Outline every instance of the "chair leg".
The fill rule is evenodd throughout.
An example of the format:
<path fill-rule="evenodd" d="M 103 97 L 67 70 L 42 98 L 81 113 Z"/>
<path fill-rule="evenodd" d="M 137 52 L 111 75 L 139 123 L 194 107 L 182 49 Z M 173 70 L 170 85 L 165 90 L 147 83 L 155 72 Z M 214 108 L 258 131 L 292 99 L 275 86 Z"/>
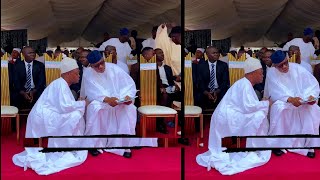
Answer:
<path fill-rule="evenodd" d="M 169 139 L 168 138 L 164 138 L 164 142 L 165 140 L 164 144 L 165 148 L 168 148 L 169 141 L 168 143 Z"/>
<path fill-rule="evenodd" d="M 176 114 L 175 117 L 175 129 L 174 134 L 175 132 L 174 137 L 177 137 L 178 127 L 178 114 Z M 183 128 L 182 127 L 182 129 L 183 129 Z"/>
<path fill-rule="evenodd" d="M 20 117 L 18 113 L 16 116 L 16 130 L 17 132 L 16 133 L 18 146 L 20 143 Z"/>
<path fill-rule="evenodd" d="M 204 125 L 203 122 L 204 124 L 203 119 L 203 114 L 201 114 L 200 117 L 200 137 L 203 138 L 204 131 L 204 127 L 202 126 Z"/>
<path fill-rule="evenodd" d="M 42 147 L 42 138 L 39 138 L 39 147 Z"/>
<path fill-rule="evenodd" d="M 198 136 L 197 141 L 197 148 L 201 147 L 200 146 L 200 138 Z"/>
<path fill-rule="evenodd" d="M 141 116 L 142 131 L 142 137 L 146 137 L 146 116 L 144 115 Z"/>
<path fill-rule="evenodd" d="M 238 136 L 237 139 L 237 148 L 240 148 L 241 144 L 240 142 L 240 138 Z"/>

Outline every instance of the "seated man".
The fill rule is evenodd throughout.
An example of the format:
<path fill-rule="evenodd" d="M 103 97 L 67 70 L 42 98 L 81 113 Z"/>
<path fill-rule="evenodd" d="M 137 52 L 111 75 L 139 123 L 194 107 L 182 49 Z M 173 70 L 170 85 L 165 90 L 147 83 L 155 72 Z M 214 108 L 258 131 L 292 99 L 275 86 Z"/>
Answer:
<path fill-rule="evenodd" d="M 317 135 L 319 134 L 320 114 L 320 107 L 315 104 L 316 102 L 315 98 L 319 96 L 320 91 L 319 84 L 313 75 L 296 63 L 288 63 L 288 59 L 283 51 L 276 51 L 271 57 L 274 66 L 268 71 L 266 80 L 265 91 L 265 97 L 271 97 L 273 104 L 270 110 L 270 128 L 268 134 L 271 135 L 293 135 L 306 134 Z M 297 147 L 301 148 L 308 147 L 320 147 L 320 138 L 277 138 L 275 139 L 271 139 L 267 142 L 269 147 L 286 147 L 293 148 Z M 296 150 L 289 150 L 313 158 L 315 154 L 313 149 L 300 149 Z M 279 149 L 274 151 L 275 154 L 279 156 L 284 153 Z"/>
<path fill-rule="evenodd" d="M 89 63 L 87 59 L 87 55 L 92 51 L 84 49 L 79 53 L 79 56 L 77 62 L 79 69 L 80 79 L 78 83 L 74 84 L 71 85 L 70 88 L 75 98 L 76 99 L 77 99 L 82 96 L 80 96 L 81 85 L 82 81 L 83 71 L 88 67 Z"/>
<path fill-rule="evenodd" d="M 31 109 L 38 99 L 44 90 L 46 86 L 46 82 L 45 67 L 43 63 L 34 60 L 36 55 L 32 47 L 25 46 L 22 51 L 26 61 L 16 61 L 16 72 L 14 76 L 13 85 L 15 88 L 15 90 L 18 94 L 17 100 L 18 98 L 19 100 L 17 105 L 18 109 Z"/>
<path fill-rule="evenodd" d="M 155 49 L 157 65 L 157 104 L 161 105 L 162 106 L 171 107 L 171 105 L 174 99 L 176 99 L 176 93 L 175 95 L 176 90 L 177 90 L 174 82 L 174 78 L 172 70 L 170 66 L 163 64 L 164 59 L 165 59 L 163 51 L 161 49 L 157 48 L 158 49 Z M 167 134 L 169 134 L 168 133 L 165 122 L 164 123 L 164 118 L 158 118 L 157 121 L 157 130 L 162 133 Z"/>
<path fill-rule="evenodd" d="M 208 57 L 208 61 L 204 63 L 198 63 L 198 75 L 197 82 L 199 86 L 199 92 L 201 96 L 201 102 L 200 106 L 204 109 L 211 109 L 216 107 L 227 91 L 230 85 L 228 64 L 219 60 L 219 52 L 217 48 L 213 47 L 207 47 L 206 53 Z"/>
<path fill-rule="evenodd" d="M 268 162 L 271 156 L 271 151 L 242 152 L 234 153 L 227 153 L 222 151 L 226 148 L 221 148 L 222 142 L 222 138 L 232 136 L 253 136 L 266 135 L 268 130 L 268 121 L 267 117 L 269 106 L 269 100 L 259 101 L 252 86 L 263 81 L 262 67 L 259 60 L 250 57 L 246 60 L 244 69 L 245 73 L 245 77 L 239 80 L 230 88 L 213 113 L 211 120 L 209 138 L 209 151 L 206 152 L 197 156 L 196 160 L 199 165 L 209 168 L 213 167 L 224 175 L 232 175 L 264 164 Z M 263 142 L 258 139 L 247 140 L 246 147 L 259 147 Z"/>
<path fill-rule="evenodd" d="M 295 53 L 296 57 L 296 63 L 301 65 L 304 68 L 311 73 L 312 73 L 312 68 L 310 64 L 304 61 L 301 61 L 301 54 L 299 46 L 291 45 L 289 48 L 288 55 L 290 59 Z"/>
<path fill-rule="evenodd" d="M 139 62 L 134 64 L 131 67 L 130 75 L 134 81 L 137 88 L 138 89 L 140 89 L 140 64 Z M 149 61 L 154 55 L 154 50 L 150 47 L 146 47 L 142 49 L 142 55 L 146 61 Z M 136 99 L 135 104 L 136 107 L 140 107 L 140 92 L 139 90 L 137 93 L 137 96 L 139 96 L 139 98 Z"/>
<path fill-rule="evenodd" d="M 136 96 L 136 87 L 132 78 L 119 67 L 112 63 L 106 63 L 100 53 L 95 50 L 88 54 L 87 58 L 90 64 L 90 68 L 84 70 L 82 86 L 84 86 L 85 91 L 85 95 L 91 103 L 88 105 L 86 115 L 86 126 L 85 135 L 135 135 L 135 130 L 137 115 L 136 116 L 137 111 L 131 100 Z M 95 146 L 93 147 L 120 147 L 124 144 L 131 144 L 124 141 L 130 141 L 130 138 L 125 139 L 117 138 L 105 138 L 90 142 Z M 124 149 L 111 149 L 106 151 L 130 158 L 131 154 L 130 150 L 125 151 Z M 94 155 L 98 155 L 97 149 L 90 152 Z M 123 103 L 118 103 L 119 100 L 129 100 Z"/>
<path fill-rule="evenodd" d="M 272 62 L 270 58 L 273 52 L 272 50 L 267 50 L 262 53 L 261 51 L 261 59 L 260 61 L 262 66 L 263 72 L 263 79 L 262 83 L 257 84 L 253 86 L 257 95 L 259 99 L 260 100 L 261 100 L 264 93 L 265 81 L 267 72 L 272 65 Z"/>
<path fill-rule="evenodd" d="M 122 62 L 123 61 L 118 61 L 117 58 L 117 52 L 115 47 L 110 45 L 107 45 L 104 52 L 106 59 L 110 54 L 112 57 L 112 63 L 116 64 L 117 65 L 128 74 L 129 74 L 129 72 L 128 65 Z"/>
<path fill-rule="evenodd" d="M 26 138 L 37 138 L 49 136 L 64 136 L 83 135 L 85 126 L 85 123 L 83 117 L 85 111 L 86 101 L 81 100 L 76 102 L 70 90 L 69 85 L 79 82 L 79 70 L 75 59 L 65 58 L 61 62 L 61 78 L 58 79 L 52 82 L 44 91 L 37 102 L 32 109 L 28 117 L 26 132 Z M 39 152 L 40 148 L 25 148 L 24 152 L 14 155 L 13 160 L 14 164 L 21 167 L 28 167 L 34 169 L 39 175 L 46 175 L 58 172 L 64 169 L 79 165 L 84 162 L 87 156 L 87 151 L 64 152 L 46 153 Z M 79 140 L 64 138 L 49 138 L 48 147 L 79 147 L 80 143 Z"/>

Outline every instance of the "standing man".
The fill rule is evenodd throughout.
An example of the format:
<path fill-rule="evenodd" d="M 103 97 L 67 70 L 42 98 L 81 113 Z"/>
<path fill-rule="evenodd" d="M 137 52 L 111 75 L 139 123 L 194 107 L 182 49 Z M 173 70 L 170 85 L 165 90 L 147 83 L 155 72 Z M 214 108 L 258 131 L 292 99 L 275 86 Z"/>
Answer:
<path fill-rule="evenodd" d="M 127 64 L 127 62 L 126 58 L 130 56 L 132 50 L 128 42 L 129 38 L 129 31 L 127 28 L 123 28 L 121 29 L 120 30 L 120 36 L 117 38 L 112 38 L 106 41 L 99 47 L 99 51 L 105 51 L 106 46 L 109 45 L 114 46 L 116 49 L 118 57 L 118 60 L 126 64 Z"/>
<path fill-rule="evenodd" d="M 158 28 L 155 41 L 156 43 L 156 48 L 159 48 L 163 50 L 165 58 L 166 57 L 167 57 L 164 62 L 164 63 L 172 68 L 174 76 L 178 76 L 181 72 L 181 28 L 180 26 L 176 26 L 171 29 L 170 37 L 168 36 L 167 27 L 165 24 L 161 24 Z"/>

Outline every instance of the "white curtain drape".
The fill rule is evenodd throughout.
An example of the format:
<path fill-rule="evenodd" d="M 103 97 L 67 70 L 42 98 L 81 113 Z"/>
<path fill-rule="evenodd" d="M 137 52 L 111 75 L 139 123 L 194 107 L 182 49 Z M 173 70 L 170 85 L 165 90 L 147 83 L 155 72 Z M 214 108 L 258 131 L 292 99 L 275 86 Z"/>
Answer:
<path fill-rule="evenodd" d="M 180 0 L 163 0 L 161 1 L 153 0 L 89 0 L 91 1 L 83 0 L 13 0 L 1 0 L 1 29 L 7 30 L 22 29 L 28 29 L 28 39 L 33 40 L 48 37 L 48 46 L 55 46 L 63 43 L 74 44 L 76 45 L 79 40 L 85 44 L 92 42 L 101 42 L 104 32 L 108 32 L 112 36 L 118 36 L 119 28 L 126 27 L 131 30 L 135 28 L 138 32 L 138 37 L 147 38 L 151 35 L 152 26 L 165 22 L 173 22 L 180 25 L 181 17 L 181 6 Z"/>

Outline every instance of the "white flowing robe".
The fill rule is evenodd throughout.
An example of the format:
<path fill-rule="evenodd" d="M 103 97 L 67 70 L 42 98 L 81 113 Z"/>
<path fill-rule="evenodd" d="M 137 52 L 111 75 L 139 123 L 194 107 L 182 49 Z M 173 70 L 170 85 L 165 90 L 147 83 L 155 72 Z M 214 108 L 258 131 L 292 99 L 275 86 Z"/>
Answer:
<path fill-rule="evenodd" d="M 88 105 L 86 115 L 86 126 L 85 135 L 135 135 L 135 131 L 137 116 L 137 110 L 133 103 L 129 105 L 121 104 L 113 107 L 103 101 L 105 97 L 115 97 L 119 99 L 123 99 L 127 96 L 132 97 L 136 96 L 136 87 L 132 78 L 119 67 L 117 65 L 110 63 L 106 63 L 105 69 L 104 73 L 97 73 L 93 68 L 89 68 L 84 71 L 82 84 L 85 95 L 91 103 Z M 97 138 L 94 140 L 88 141 L 87 146 L 92 147 L 110 147 L 137 146 L 144 143 L 136 138 Z M 109 151 L 119 155 L 123 155 L 124 149 L 109 150 Z M 145 139 L 148 145 L 151 138 L 149 139 Z M 157 146 L 152 143 L 151 142 L 152 146 Z"/>
<path fill-rule="evenodd" d="M 295 38 L 290 41 L 286 43 L 282 49 L 284 51 L 288 51 L 290 46 L 293 45 L 298 46 L 300 50 L 301 54 L 301 61 L 306 63 L 309 64 L 310 64 L 310 57 L 313 57 L 315 50 L 315 49 L 312 43 L 311 42 L 307 43 L 304 42 L 302 38 Z M 307 68 L 306 66 L 307 70 L 309 70 L 308 66 Z"/>
<path fill-rule="evenodd" d="M 173 72 L 173 75 L 179 75 L 181 72 L 181 45 L 178 45 L 174 43 L 168 35 L 167 28 L 167 27 L 162 28 L 161 24 L 158 28 L 156 38 L 155 40 L 156 48 L 159 48 L 163 50 L 164 56 L 165 58 L 163 63 L 171 67 Z"/>
<path fill-rule="evenodd" d="M 268 134 L 271 135 L 293 135 L 304 134 L 317 135 L 319 134 L 320 112 L 320 107 L 316 104 L 312 105 L 306 104 L 296 107 L 290 103 L 286 103 L 289 97 L 299 97 L 303 99 L 308 99 L 309 96 L 318 97 L 320 93 L 319 84 L 313 75 L 311 74 L 298 64 L 293 63 L 289 63 L 289 71 L 286 73 L 282 73 L 275 68 L 274 67 L 270 68 L 267 74 L 265 88 L 265 97 L 270 97 L 273 103 L 270 110 L 270 128 Z M 290 148 L 299 147 L 320 147 L 320 138 L 276 138 L 274 139 L 269 139 L 266 145 L 269 147 L 286 147 Z M 303 155 L 307 155 L 308 149 L 302 149 L 298 150 L 290 150 Z"/>
<path fill-rule="evenodd" d="M 232 175 L 256 167 L 260 166 L 268 162 L 271 156 L 271 151 L 244 152 L 232 153 L 221 152 L 226 148 L 222 148 L 221 138 L 232 136 L 246 136 L 267 135 L 268 123 L 267 117 L 269 105 L 268 101 L 259 101 L 249 80 L 242 78 L 235 83 L 228 91 L 219 104 L 213 114 L 211 119 L 209 139 L 209 151 L 199 155 L 196 158 L 197 163 L 202 166 L 207 167 L 209 171 L 213 167 L 224 175 Z M 259 147 L 262 143 L 260 139 L 247 139 L 246 147 Z"/>
<path fill-rule="evenodd" d="M 122 43 L 120 42 L 119 38 L 112 38 L 106 41 L 99 47 L 99 51 L 105 51 L 105 48 L 109 45 L 114 46 L 116 48 L 117 56 L 118 61 L 120 61 L 126 64 L 127 64 L 127 56 L 130 56 L 132 50 L 128 42 Z"/>
<path fill-rule="evenodd" d="M 32 109 L 28 117 L 26 133 L 26 138 L 36 138 L 48 136 L 62 136 L 83 135 L 85 126 L 83 116 L 85 109 L 85 101 L 75 101 L 75 100 L 67 83 L 63 78 L 59 78 L 51 83 L 44 91 Z M 40 175 L 48 175 L 72 167 L 82 164 L 86 159 L 87 155 L 87 151 L 60 152 L 46 153 L 38 152 L 43 148 L 26 148 L 23 152 L 13 156 L 13 163 L 18 166 L 26 168 L 28 167 L 33 169 Z M 82 143 L 81 139 L 71 138 L 49 138 L 48 147 L 79 147 Z"/>

